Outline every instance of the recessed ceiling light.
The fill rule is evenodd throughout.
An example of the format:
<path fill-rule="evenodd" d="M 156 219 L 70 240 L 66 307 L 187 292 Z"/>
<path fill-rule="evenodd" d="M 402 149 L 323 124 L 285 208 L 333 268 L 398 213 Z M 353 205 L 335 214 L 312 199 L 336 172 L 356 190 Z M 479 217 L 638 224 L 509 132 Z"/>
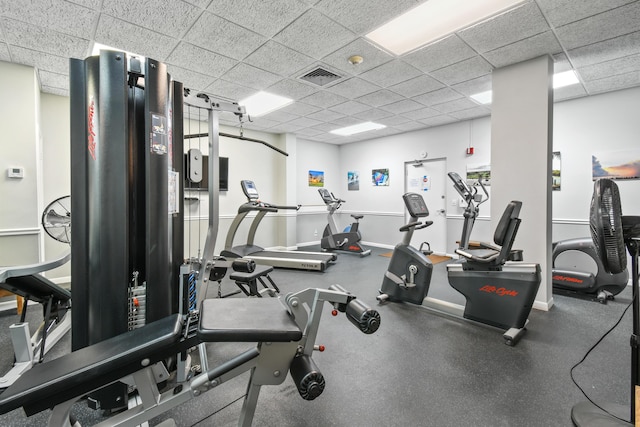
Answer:
<path fill-rule="evenodd" d="M 491 90 L 479 93 L 470 96 L 473 100 L 481 104 L 490 104 L 492 101 L 492 92 Z"/>
<path fill-rule="evenodd" d="M 579 80 L 574 70 L 570 70 L 560 73 L 554 74 L 553 79 L 553 88 L 559 88 L 579 83 Z"/>
<path fill-rule="evenodd" d="M 355 134 L 372 130 L 376 130 L 381 129 L 387 127 L 384 125 L 372 122 L 365 122 L 362 123 L 341 128 L 330 131 L 330 133 L 336 134 L 338 135 L 347 136 Z"/>
<path fill-rule="evenodd" d="M 398 17 L 366 35 L 366 37 L 396 55 L 400 55 L 442 38 L 454 32 L 509 9 L 523 2 L 525 0 L 429 0 Z"/>
<path fill-rule="evenodd" d="M 553 75 L 553 88 L 555 89 L 579 83 L 579 80 L 574 70 L 571 70 L 559 73 Z M 471 95 L 470 94 L 470 98 L 477 102 L 481 104 L 490 104 L 492 101 L 492 91 L 491 90 Z"/>
<path fill-rule="evenodd" d="M 122 52 L 126 53 L 128 56 L 143 57 L 143 55 L 141 55 L 121 49 L 95 42 L 94 43 L 93 48 L 90 56 L 99 55 L 101 50 L 119 51 Z"/>
<path fill-rule="evenodd" d="M 281 108 L 293 102 L 292 99 L 277 95 L 262 91 L 260 91 L 243 100 L 239 101 L 239 105 L 245 106 L 248 115 L 256 117 L 261 116 Z"/>

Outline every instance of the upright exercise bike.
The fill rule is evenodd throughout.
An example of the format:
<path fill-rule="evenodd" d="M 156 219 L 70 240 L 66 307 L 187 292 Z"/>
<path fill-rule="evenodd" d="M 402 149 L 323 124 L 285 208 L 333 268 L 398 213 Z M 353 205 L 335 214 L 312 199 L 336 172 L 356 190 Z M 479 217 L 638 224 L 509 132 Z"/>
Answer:
<path fill-rule="evenodd" d="M 335 219 L 333 215 L 341 206 L 346 201 L 336 197 L 327 190 L 323 188 L 318 188 L 319 193 L 327 207 L 328 213 L 328 225 L 325 227 L 321 241 L 321 249 L 327 251 L 341 251 L 358 254 L 361 256 L 369 256 L 372 250 L 363 248 L 360 243 L 361 239 L 361 235 L 359 231 L 359 220 L 364 217 L 361 215 L 350 215 L 355 221 L 342 232 L 338 232 L 338 228 Z"/>
<path fill-rule="evenodd" d="M 468 192 L 462 196 L 469 201 L 465 214 L 465 225 L 460 247 L 455 252 L 461 256 L 461 261 L 447 265 L 449 284 L 466 298 L 465 307 L 427 297 L 430 284 L 433 266 L 425 254 L 410 246 L 411 235 L 416 228 L 427 226 L 419 220 L 429 215 L 424 199 L 418 193 L 408 193 L 402 196 L 412 220 L 399 229 L 406 233 L 402 242 L 395 247 L 377 299 L 382 301 L 408 302 L 420 305 L 437 312 L 473 321 L 504 330 L 503 337 L 507 345 L 514 346 L 522 336 L 541 280 L 540 265 L 506 261 L 521 258 L 521 251 L 511 252 L 520 221 L 518 217 L 522 202 L 514 201 L 509 203 L 501 218 L 494 235 L 495 246 L 488 243 L 480 244 L 481 249 L 468 249 L 468 239 L 472 225 L 471 221 L 477 216 L 477 205 L 469 195 L 472 191 L 457 174 L 450 172 L 449 176 L 454 182 L 454 186 Z"/>

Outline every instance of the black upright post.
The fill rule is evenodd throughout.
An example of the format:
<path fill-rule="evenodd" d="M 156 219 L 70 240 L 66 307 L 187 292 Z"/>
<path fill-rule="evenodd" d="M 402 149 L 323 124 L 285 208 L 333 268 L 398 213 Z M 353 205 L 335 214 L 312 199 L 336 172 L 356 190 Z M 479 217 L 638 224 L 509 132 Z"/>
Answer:
<path fill-rule="evenodd" d="M 632 276 L 633 324 L 631 340 L 631 403 L 631 419 L 633 423 L 636 418 L 636 389 L 640 384 L 639 356 L 640 318 L 640 304 L 638 300 L 639 285 L 638 257 L 640 254 L 639 244 L 637 240 L 633 238 L 629 238 L 626 243 L 631 259 L 632 267 L 631 272 Z"/>
<path fill-rule="evenodd" d="M 99 56 L 70 61 L 72 198 L 73 224 L 72 259 L 72 285 L 74 312 L 72 320 L 72 350 L 77 350 L 125 332 L 129 329 L 160 319 L 178 311 L 178 270 L 182 260 L 182 216 L 169 208 L 169 182 L 173 172 L 181 177 L 182 165 L 174 160 L 172 131 L 178 126 L 180 142 L 176 148 L 182 154 L 182 108 L 175 114 L 176 105 L 172 105 L 172 84 L 165 65 L 150 59 L 128 58 L 124 52 L 102 51 Z M 126 406 L 126 385 L 118 383 L 91 395 L 89 401 L 103 410 Z M 173 176 L 172 184 L 178 186 L 179 200 L 173 200 L 173 206 L 179 206 L 183 197 L 180 189 L 182 180 Z M 182 102 L 182 85 L 180 89 L 175 102 Z M 134 288 L 136 293 L 135 304 L 132 296 Z"/>

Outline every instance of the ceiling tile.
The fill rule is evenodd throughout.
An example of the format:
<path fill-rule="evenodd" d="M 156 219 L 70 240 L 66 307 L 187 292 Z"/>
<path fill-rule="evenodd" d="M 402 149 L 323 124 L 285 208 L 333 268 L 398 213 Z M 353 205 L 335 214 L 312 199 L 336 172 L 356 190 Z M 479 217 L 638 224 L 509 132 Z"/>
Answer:
<path fill-rule="evenodd" d="M 640 73 L 636 72 L 631 72 L 633 73 L 622 74 L 602 79 L 585 82 L 585 86 L 588 92 L 591 94 L 613 91 L 640 85 Z"/>
<path fill-rule="evenodd" d="M 640 2 L 636 2 L 563 26 L 557 29 L 556 33 L 562 45 L 568 50 L 610 39 L 637 31 L 640 26 Z"/>
<path fill-rule="evenodd" d="M 585 67 L 578 69 L 579 75 L 586 81 L 596 80 L 612 76 L 634 72 L 640 73 L 640 54 L 634 55 Z"/>
<path fill-rule="evenodd" d="M 360 113 L 354 114 L 354 118 L 355 117 L 362 119 L 365 121 L 374 121 L 383 118 L 389 117 L 394 114 L 380 109 L 372 109 Z"/>
<path fill-rule="evenodd" d="M 240 60 L 244 58 L 260 46 L 267 40 L 264 37 L 210 13 L 204 12 L 183 38 L 195 45 L 215 52 L 225 56 Z"/>
<path fill-rule="evenodd" d="M 215 77 L 219 77 L 233 67 L 237 61 L 187 43 L 181 42 L 167 59 L 167 63 L 179 66 L 186 69 L 190 69 L 198 72 L 211 75 Z"/>
<path fill-rule="evenodd" d="M 392 116 L 385 118 L 378 119 L 378 121 L 377 122 L 386 126 L 394 126 L 413 121 L 404 115 L 395 115 L 397 116 Z"/>
<path fill-rule="evenodd" d="M 11 56 L 13 61 L 22 64 L 32 66 L 41 70 L 45 70 L 61 74 L 68 74 L 69 70 L 69 59 L 62 57 L 19 47 L 17 46 L 11 46 Z M 4 46 L 3 42 L 0 46 Z"/>
<path fill-rule="evenodd" d="M 320 130 L 309 127 L 307 128 L 303 128 L 296 132 L 298 134 L 309 137 L 318 135 L 323 134 L 326 132 Z"/>
<path fill-rule="evenodd" d="M 583 0 L 579 1 L 571 0 L 536 0 L 539 6 L 551 25 L 557 27 L 589 17 L 615 7 L 617 7 L 636 0 Z"/>
<path fill-rule="evenodd" d="M 240 85 L 254 88 L 260 90 L 262 90 L 272 85 L 281 80 L 281 77 L 275 74 L 254 67 L 241 62 L 225 73 L 222 77 L 224 80 L 236 83 Z"/>
<path fill-rule="evenodd" d="M 62 89 L 69 90 L 69 77 L 66 75 L 54 73 L 48 71 L 40 70 L 38 73 L 41 85 L 49 87 Z"/>
<path fill-rule="evenodd" d="M 349 115 L 353 115 L 370 109 L 370 106 L 359 102 L 350 100 L 344 103 L 332 106 L 330 110 L 339 112 L 340 113 Z"/>
<path fill-rule="evenodd" d="M 46 86 L 42 86 L 41 88 L 41 92 L 47 93 L 60 96 L 68 97 L 69 93 L 68 89 L 54 88 Z"/>
<path fill-rule="evenodd" d="M 347 44 L 352 41 L 355 36 L 353 33 L 315 10 L 311 9 L 305 13 L 282 31 L 276 35 L 273 39 L 289 47 L 309 56 L 319 59 Z"/>
<path fill-rule="evenodd" d="M 281 123 L 285 123 L 298 118 L 301 116 L 291 113 L 283 112 L 281 111 L 283 110 L 279 109 L 277 110 L 272 112 L 265 115 L 264 116 L 265 118 L 276 121 Z"/>
<path fill-rule="evenodd" d="M 209 5 L 207 10 L 219 16 L 265 36 L 269 38 L 279 32 L 308 9 L 308 6 L 296 0 L 272 0 L 266 1 L 244 0 L 215 0 Z"/>
<path fill-rule="evenodd" d="M 255 93 L 255 89 L 244 86 L 231 82 L 226 81 L 222 79 L 219 79 L 203 89 L 207 92 L 210 93 L 216 97 L 221 97 L 230 101 L 234 101 L 236 102 L 245 98 Z"/>
<path fill-rule="evenodd" d="M 299 118 L 298 118 L 288 122 L 289 124 L 294 125 L 305 127 L 309 127 L 321 124 L 322 122 L 318 120 L 312 119 L 310 119 L 306 117 L 301 117 Z"/>
<path fill-rule="evenodd" d="M 369 0 L 351 0 L 347 1 L 339 0 L 322 0 L 314 7 L 346 27 L 350 28 L 358 34 L 363 35 L 367 33 L 416 6 L 421 1 L 415 0 L 398 0 L 377 2 L 373 2 Z"/>
<path fill-rule="evenodd" d="M 383 106 L 379 107 L 382 109 L 396 114 L 400 114 L 414 110 L 423 108 L 423 105 L 419 103 L 409 99 L 404 99 L 404 100 Z"/>
<path fill-rule="evenodd" d="M 337 128 L 349 126 L 363 122 L 361 121 L 363 120 L 354 117 L 346 116 L 339 119 L 332 121 L 332 123 L 337 126 L 335 127 Z"/>
<path fill-rule="evenodd" d="M 362 96 L 376 91 L 380 89 L 379 87 L 362 79 L 355 77 L 342 81 L 328 88 L 326 90 L 346 97 L 350 99 L 358 98 Z"/>
<path fill-rule="evenodd" d="M 304 128 L 299 126 L 288 124 L 290 123 L 284 123 L 275 126 L 269 129 L 271 131 L 269 132 L 288 133 L 295 133 L 299 131 Z"/>
<path fill-rule="evenodd" d="M 22 27 L 22 31 L 26 32 L 30 32 L 34 25 L 66 34 L 86 39 L 90 38 L 98 18 L 98 12 L 78 5 L 61 0 L 33 1 L 0 0 L 0 10 L 3 17 L 25 22 Z"/>
<path fill-rule="evenodd" d="M 315 61 L 314 59 L 273 41 L 269 40 L 248 56 L 244 61 L 245 62 L 256 67 L 273 72 L 285 77 L 293 76 L 297 77 L 297 73 L 302 69 L 307 67 Z"/>
<path fill-rule="evenodd" d="M 377 107 L 388 104 L 400 101 L 404 99 L 402 96 L 388 90 L 381 90 L 369 94 L 357 99 L 358 102 L 365 104 L 371 107 Z"/>
<path fill-rule="evenodd" d="M 554 102 L 586 96 L 588 94 L 582 84 L 577 84 L 575 85 L 565 86 L 565 87 L 554 89 L 553 93 L 554 95 Z"/>
<path fill-rule="evenodd" d="M 490 109 L 486 107 L 478 106 L 477 104 L 472 108 L 470 108 L 458 111 L 453 111 L 449 113 L 450 116 L 460 120 L 467 120 L 482 117 L 489 116 L 491 113 Z"/>
<path fill-rule="evenodd" d="M 284 79 L 267 88 L 266 91 L 272 93 L 290 98 L 296 100 L 303 98 L 315 92 L 316 89 L 307 84 L 291 79 Z"/>
<path fill-rule="evenodd" d="M 425 128 L 423 124 L 418 122 L 411 121 L 405 123 L 394 125 L 393 128 L 399 130 L 403 132 L 407 132 L 421 129 Z"/>
<path fill-rule="evenodd" d="M 102 12 L 125 21 L 135 24 L 156 32 L 174 37 L 179 37 L 183 35 L 186 29 L 191 27 L 196 19 L 202 12 L 202 10 L 190 4 L 180 0 L 149 0 L 141 1 L 119 0 L 109 0 L 102 3 Z"/>
<path fill-rule="evenodd" d="M 640 53 L 640 32 L 635 32 L 630 34 L 586 46 L 567 51 L 572 63 L 577 67 L 581 67 L 611 60 L 626 56 Z"/>
<path fill-rule="evenodd" d="M 428 127 L 433 127 L 451 123 L 452 123 L 458 120 L 457 119 L 453 117 L 446 115 L 439 115 L 441 116 L 437 116 L 421 120 L 420 121 L 420 122 Z"/>
<path fill-rule="evenodd" d="M 422 71 L 429 72 L 461 61 L 475 56 L 476 52 L 463 41 L 455 34 L 428 45 L 403 57 L 403 60 Z"/>
<path fill-rule="evenodd" d="M 430 106 L 454 100 L 462 97 L 462 95 L 455 91 L 449 88 L 444 88 L 439 90 L 434 91 L 424 94 L 412 97 L 412 99 L 425 105 L 426 106 Z"/>
<path fill-rule="evenodd" d="M 344 117 L 344 115 L 330 110 L 322 110 L 305 116 L 312 119 L 319 120 L 325 122 L 332 122 L 339 119 Z"/>
<path fill-rule="evenodd" d="M 99 10 L 102 4 L 102 0 L 67 0 L 69 1 L 76 4 L 90 8 L 95 10 Z"/>
<path fill-rule="evenodd" d="M 289 105 L 280 109 L 279 111 L 291 113 L 303 116 L 319 111 L 323 109 L 316 106 L 311 105 L 298 101 L 297 101 Z"/>
<path fill-rule="evenodd" d="M 425 107 L 419 109 L 407 112 L 402 115 L 412 120 L 420 120 L 436 116 L 441 114 L 440 112 L 434 109 Z"/>
<path fill-rule="evenodd" d="M 331 123 L 322 123 L 311 127 L 314 129 L 320 130 L 321 131 L 327 133 L 331 132 L 331 131 L 336 129 L 336 125 L 335 125 Z"/>
<path fill-rule="evenodd" d="M 423 75 L 389 87 L 390 90 L 406 97 L 411 97 L 432 91 L 444 87 L 444 84 L 428 75 Z"/>
<path fill-rule="evenodd" d="M 431 75 L 440 81 L 448 85 L 452 85 L 477 78 L 491 73 L 493 67 L 485 60 L 479 56 L 474 57 L 432 72 Z"/>
<path fill-rule="evenodd" d="M 460 93 L 466 96 L 470 96 L 479 93 L 491 90 L 492 86 L 492 75 L 488 74 L 483 76 L 454 85 L 451 86 L 451 88 Z"/>
<path fill-rule="evenodd" d="M 360 74 L 360 77 L 370 81 L 382 87 L 388 87 L 411 79 L 417 77 L 422 74 L 419 70 L 399 60 L 395 59 L 370 70 Z"/>
<path fill-rule="evenodd" d="M 199 73 L 179 67 L 171 65 L 167 65 L 167 70 L 173 79 L 183 83 L 185 87 L 197 90 L 203 90 L 214 81 L 215 77 Z"/>
<path fill-rule="evenodd" d="M 0 42 L 0 60 L 9 62 L 11 59 L 9 53 L 8 47 L 7 47 L 6 43 L 4 43 Z M 17 62 L 21 63 L 18 61 L 17 61 Z"/>
<path fill-rule="evenodd" d="M 461 98 L 454 100 L 439 104 L 434 105 L 432 108 L 442 113 L 447 114 L 463 110 L 471 109 L 479 105 L 473 101 L 466 98 Z M 454 116 L 453 114 L 450 115 Z"/>
<path fill-rule="evenodd" d="M 562 48 L 558 42 L 553 32 L 548 31 L 523 40 L 522 40 L 485 53 L 484 58 L 490 62 L 494 67 L 499 68 L 551 53 L 552 54 L 562 52 Z"/>
<path fill-rule="evenodd" d="M 374 46 L 363 38 L 359 38 L 322 59 L 323 62 L 350 74 L 357 75 L 387 62 L 394 58 L 385 52 Z M 347 59 L 354 55 L 358 55 L 363 58 L 363 62 L 355 65 L 351 64 Z"/>
<path fill-rule="evenodd" d="M 167 36 L 106 15 L 102 14 L 99 20 L 96 32 L 95 40 L 100 43 L 161 61 L 166 59 L 176 44 L 176 40 Z"/>
<path fill-rule="evenodd" d="M 348 99 L 340 95 L 325 91 L 319 91 L 302 99 L 303 102 L 322 108 L 328 108 L 335 105 L 340 104 L 347 101 Z"/>
<path fill-rule="evenodd" d="M 3 32 L 5 40 L 9 45 L 16 45 L 20 47 L 70 58 L 84 58 L 87 53 L 90 44 L 88 40 L 60 33 L 56 31 L 33 25 L 29 25 L 29 31 L 25 31 L 25 23 L 9 19 L 1 19 L 0 22 Z"/>
<path fill-rule="evenodd" d="M 553 61 L 554 73 L 566 71 L 573 69 L 572 65 L 569 61 L 565 53 L 559 53 L 554 55 L 553 56 Z"/>
<path fill-rule="evenodd" d="M 464 41 L 477 51 L 481 53 L 487 52 L 498 48 L 549 30 L 549 26 L 537 6 L 534 2 L 527 2 L 521 6 L 479 23 L 465 30 L 461 30 L 458 34 Z"/>

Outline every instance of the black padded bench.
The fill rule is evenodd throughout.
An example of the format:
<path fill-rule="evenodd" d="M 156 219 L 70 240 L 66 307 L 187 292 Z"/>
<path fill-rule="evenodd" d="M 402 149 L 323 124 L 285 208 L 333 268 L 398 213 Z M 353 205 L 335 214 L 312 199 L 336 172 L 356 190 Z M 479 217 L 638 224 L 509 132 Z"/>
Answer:
<path fill-rule="evenodd" d="M 279 289 L 269 275 L 273 271 L 273 267 L 269 266 L 256 264 L 255 269 L 251 272 L 243 272 L 235 271 L 229 276 L 246 296 L 253 296 L 262 297 L 262 293 L 258 289 L 257 283 L 260 282 L 264 289 L 268 291 L 275 290 L 275 293 L 280 293 Z M 271 286 L 271 288 L 264 282 L 263 278 L 267 279 Z"/>
<path fill-rule="evenodd" d="M 12 277 L 8 278 L 4 283 L 0 284 L 0 287 L 29 300 L 44 304 L 48 302 L 50 298 L 63 302 L 71 300 L 71 292 L 59 286 L 48 279 L 38 274 L 25 275 L 27 276 Z"/>
<path fill-rule="evenodd" d="M 184 339 L 182 317 L 176 314 L 45 363 L 37 365 L 23 375 L 10 387 L 0 395 L 0 415 L 21 407 L 28 416 L 88 393 L 173 355 L 204 342 L 285 342 L 300 341 L 302 333 L 279 299 L 210 299 L 203 302 L 200 312 L 200 322 L 196 336 Z"/>

